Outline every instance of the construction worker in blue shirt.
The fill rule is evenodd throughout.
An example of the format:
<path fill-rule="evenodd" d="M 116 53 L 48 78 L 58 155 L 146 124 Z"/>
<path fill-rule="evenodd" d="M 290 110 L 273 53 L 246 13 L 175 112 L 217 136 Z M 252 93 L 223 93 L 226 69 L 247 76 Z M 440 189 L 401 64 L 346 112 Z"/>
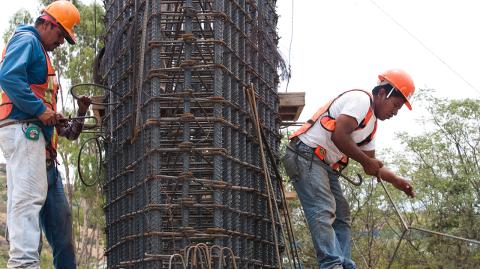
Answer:
<path fill-rule="evenodd" d="M 55 160 L 57 137 L 54 126 L 63 122 L 63 115 L 56 112 L 56 103 L 58 82 L 48 53 L 63 44 L 65 39 L 71 44 L 75 44 L 74 26 L 80 24 L 80 13 L 70 1 L 56 1 L 44 8 L 33 26 L 19 26 L 8 43 L 2 55 L 0 70 L 1 99 L 0 104 L 0 124 L 10 123 L 0 130 L 0 146 L 7 163 L 7 224 L 10 244 L 8 268 L 39 268 L 39 245 L 42 226 L 58 260 L 65 255 L 56 253 L 61 249 L 62 240 L 56 240 L 52 228 L 48 228 L 40 217 L 40 212 L 47 198 L 48 187 L 47 172 L 47 160 Z M 56 268 L 75 268 L 75 260 L 64 266 L 56 263 Z M 71 233 L 71 219 L 69 227 L 57 232 Z M 24 120 L 39 119 L 33 123 Z M 73 244 L 70 250 L 74 260 Z M 56 218 L 48 221 L 57 222 Z M 71 240 L 65 244 L 71 244 Z"/>

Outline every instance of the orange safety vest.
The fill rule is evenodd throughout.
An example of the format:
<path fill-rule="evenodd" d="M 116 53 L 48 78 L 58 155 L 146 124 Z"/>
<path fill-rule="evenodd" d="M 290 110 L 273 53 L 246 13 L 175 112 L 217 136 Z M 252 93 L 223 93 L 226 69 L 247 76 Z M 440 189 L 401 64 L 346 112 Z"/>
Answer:
<path fill-rule="evenodd" d="M 42 84 L 30 84 L 30 88 L 36 97 L 42 100 L 45 105 L 51 109 L 56 112 L 57 111 L 56 104 L 57 92 L 59 87 L 58 82 L 55 71 L 51 63 L 49 56 L 45 50 L 42 45 L 42 48 L 46 59 L 47 65 L 47 75 L 46 82 Z M 0 120 L 6 119 L 10 114 L 13 108 L 13 104 L 8 96 L 4 90 L 0 88 Z M 52 136 L 50 145 L 53 150 L 56 151 L 58 140 L 58 136 L 54 127 L 53 135 Z M 2 53 L 2 58 L 1 62 L 3 62 L 6 52 L 7 47 L 6 45 Z"/>
<path fill-rule="evenodd" d="M 363 90 L 357 89 L 346 91 L 336 97 L 328 102 L 323 106 L 317 110 L 315 114 L 295 132 L 288 139 L 292 139 L 306 132 L 320 119 L 320 123 L 323 128 L 332 133 L 335 129 L 336 119 L 331 116 L 330 112 L 330 108 L 334 101 L 335 101 L 339 98 L 346 93 L 353 91 L 360 91 L 365 93 L 369 96 L 370 100 L 370 106 L 364 119 L 360 123 L 355 130 L 359 130 L 365 128 L 370 120 L 374 114 L 373 105 L 373 96 L 368 92 Z M 356 145 L 360 146 L 367 144 L 372 141 L 375 135 L 377 127 L 377 122 L 375 119 L 374 128 L 370 134 L 363 140 Z M 348 164 L 349 156 L 343 155 L 342 159 L 336 163 L 331 166 L 334 169 L 340 168 L 341 169 L 345 168 Z M 326 149 L 318 145 L 314 152 L 317 157 L 323 161 L 327 155 Z"/>

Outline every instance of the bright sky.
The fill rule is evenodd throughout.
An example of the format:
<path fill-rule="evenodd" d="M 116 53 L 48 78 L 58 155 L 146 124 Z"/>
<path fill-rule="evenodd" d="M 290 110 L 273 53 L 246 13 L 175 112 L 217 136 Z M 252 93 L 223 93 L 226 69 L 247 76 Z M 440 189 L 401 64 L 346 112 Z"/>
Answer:
<path fill-rule="evenodd" d="M 3 41 L 3 34 L 8 28 L 10 19 L 16 11 L 23 8 L 29 10 L 33 17 L 34 16 L 39 13 L 40 8 L 39 1 L 35 0 L 17 0 L 13 1 L 2 1 L 2 7 L 0 10 L 0 36 L 2 37 L 0 41 L 0 47 L 2 51 L 4 46 Z"/>
<path fill-rule="evenodd" d="M 477 65 L 480 61 L 480 37 L 478 30 L 480 23 L 480 0 L 333 0 L 278 0 L 277 3 L 280 20 L 278 25 L 280 40 L 279 48 L 287 60 L 290 54 L 292 73 L 288 91 L 306 91 L 306 105 L 300 120 L 306 120 L 321 105 L 329 99 L 344 90 L 358 88 L 370 90 L 376 84 L 378 72 L 392 68 L 402 68 L 411 74 L 418 89 L 432 88 L 437 90 L 438 96 L 452 98 L 480 98 L 480 77 Z M 404 107 L 396 118 L 380 123 L 377 145 L 381 148 L 394 144 L 394 133 L 405 129 L 411 132 L 422 130 L 415 122 L 422 114 L 420 108 L 413 103 L 414 110 L 410 112 Z M 36 0 L 3 1 L 0 11 L 0 34 L 7 28 L 10 16 L 21 7 L 31 10 L 35 15 L 39 8 Z M 289 46 L 292 35 L 292 4 L 293 6 L 293 33 L 292 46 L 289 54 Z M 286 82 L 278 90 L 285 91 Z"/>
<path fill-rule="evenodd" d="M 281 39 L 279 47 L 284 56 L 288 60 L 290 39 L 292 35 L 292 4 L 293 6 L 293 36 L 290 54 L 292 73 L 288 91 L 306 91 L 306 105 L 300 119 L 304 121 L 314 113 L 319 106 L 342 91 L 355 88 L 371 89 L 376 85 L 378 72 L 393 68 L 402 68 L 411 74 L 418 89 L 432 88 L 437 90 L 438 96 L 450 98 L 480 98 L 480 80 L 478 64 L 480 60 L 480 36 L 478 32 L 480 24 L 480 0 L 345 0 L 339 1 L 311 0 L 283 0 L 277 1 L 280 18 L 278 26 Z M 423 129 L 414 122 L 422 115 L 413 101 L 413 112 L 404 107 L 395 118 L 380 123 L 377 135 L 377 145 L 380 149 L 395 145 L 394 133 L 405 129 L 412 133 Z M 284 82 L 278 91 L 286 91 Z"/>

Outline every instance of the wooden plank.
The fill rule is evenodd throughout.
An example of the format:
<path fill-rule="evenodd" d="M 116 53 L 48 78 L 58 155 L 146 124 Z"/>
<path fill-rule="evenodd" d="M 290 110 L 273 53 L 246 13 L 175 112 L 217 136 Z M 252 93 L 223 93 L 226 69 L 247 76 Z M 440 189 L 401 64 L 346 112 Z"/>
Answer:
<path fill-rule="evenodd" d="M 104 105 L 92 104 L 92 109 L 93 113 L 97 120 L 97 126 L 101 126 L 102 124 L 102 117 L 105 113 L 105 107 Z M 94 102 L 100 103 L 103 102 L 104 96 L 92 96 L 91 99 Z"/>
<path fill-rule="evenodd" d="M 279 93 L 279 96 L 280 106 L 304 106 L 305 102 L 305 92 L 292 92 L 290 93 Z"/>
<path fill-rule="evenodd" d="M 294 191 L 285 191 L 285 199 L 288 200 L 296 200 L 297 198 L 297 193 Z"/>
<path fill-rule="evenodd" d="M 279 93 L 279 114 L 282 122 L 287 121 L 291 122 L 293 121 L 297 121 L 304 107 L 305 103 L 305 92 L 291 92 L 289 93 Z"/>

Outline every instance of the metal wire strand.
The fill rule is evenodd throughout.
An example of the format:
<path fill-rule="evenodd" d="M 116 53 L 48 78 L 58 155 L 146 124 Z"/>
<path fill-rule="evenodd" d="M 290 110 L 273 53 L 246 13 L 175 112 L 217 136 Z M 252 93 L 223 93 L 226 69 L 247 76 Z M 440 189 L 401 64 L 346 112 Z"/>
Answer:
<path fill-rule="evenodd" d="M 401 222 L 403 227 L 402 234 L 394 252 L 394 253 L 389 262 L 388 268 L 390 268 L 396 256 L 396 254 L 406 234 L 412 230 L 414 230 L 426 233 L 444 237 L 453 239 L 468 242 L 466 243 L 471 243 L 480 245 L 480 241 L 472 239 L 469 239 L 444 233 L 442 233 L 421 228 L 412 227 L 407 223 L 397 207 L 386 187 L 383 181 L 379 179 L 377 179 L 380 183 L 387 196 L 387 197 L 397 216 Z"/>
<path fill-rule="evenodd" d="M 94 83 L 81 83 L 79 84 L 73 85 L 70 89 L 70 93 L 73 97 L 74 99 L 78 100 L 81 96 L 76 91 L 80 89 L 82 87 L 87 87 L 91 89 L 91 92 L 95 92 L 100 91 L 105 92 L 109 92 L 117 96 L 117 97 L 121 97 L 121 95 L 112 89 L 106 86 Z M 119 102 L 101 102 L 93 101 L 90 103 L 97 105 L 118 105 L 121 103 Z"/>

